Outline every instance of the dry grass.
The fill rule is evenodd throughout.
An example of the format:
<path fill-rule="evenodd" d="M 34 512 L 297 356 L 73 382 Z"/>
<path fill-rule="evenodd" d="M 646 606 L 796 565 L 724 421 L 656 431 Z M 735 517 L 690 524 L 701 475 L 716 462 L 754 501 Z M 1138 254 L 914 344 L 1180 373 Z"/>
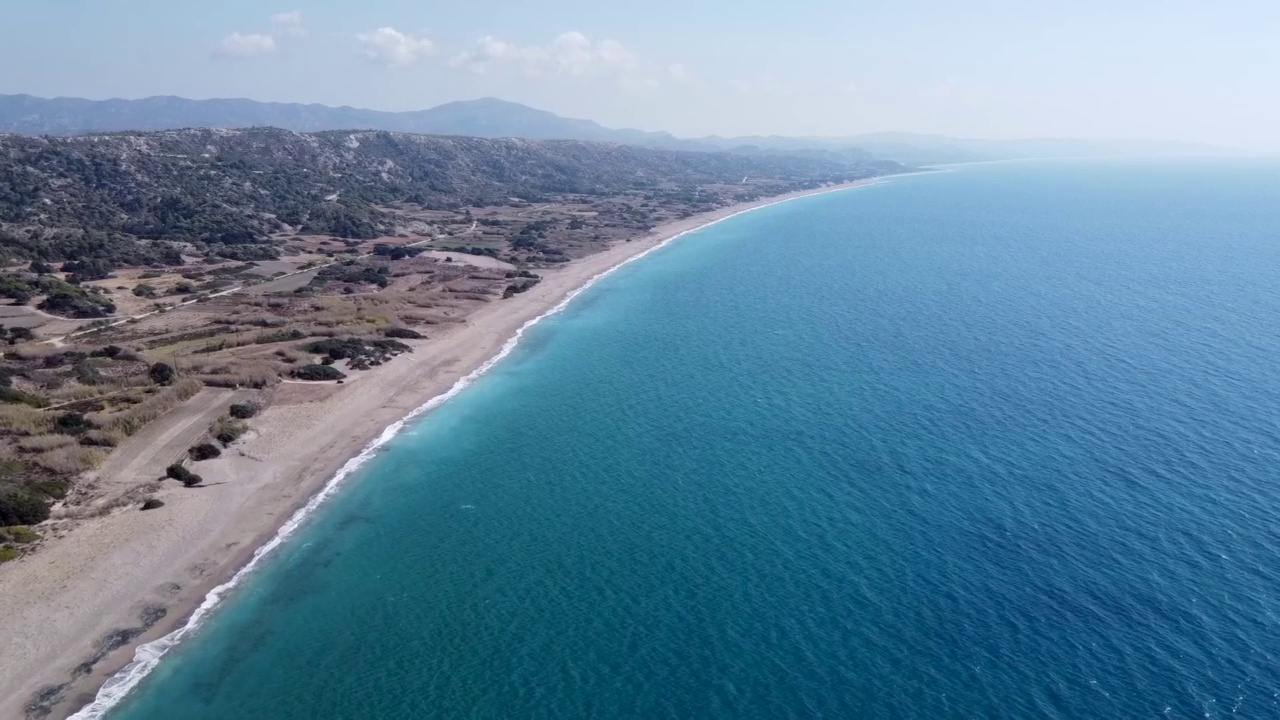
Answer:
<path fill-rule="evenodd" d="M 35 463 L 53 472 L 66 475 L 74 475 L 94 468 L 106 458 L 107 453 L 103 450 L 76 445 L 58 448 L 41 453 L 34 458 Z"/>
<path fill-rule="evenodd" d="M 0 432 L 31 436 L 47 434 L 52 432 L 57 415 L 53 413 L 47 413 L 25 405 L 5 404 L 0 406 Z"/>
<path fill-rule="evenodd" d="M 16 347 L 8 351 L 18 358 L 24 360 L 42 359 L 62 354 L 73 348 L 61 347 L 56 347 L 41 343 L 28 343 Z"/>
<path fill-rule="evenodd" d="M 77 444 L 76 440 L 70 436 L 58 434 L 50 434 L 48 435 L 37 435 L 21 439 L 18 443 L 18 447 L 24 451 L 38 453 Z"/>
<path fill-rule="evenodd" d="M 93 386 L 82 385 L 78 383 L 68 383 L 48 392 L 49 399 L 54 404 L 80 401 L 94 398 L 98 396 L 123 389 L 126 385 L 119 383 L 105 383 L 101 385 Z"/>
<path fill-rule="evenodd" d="M 172 386 L 165 388 L 133 406 L 118 413 L 95 413 L 89 416 L 90 421 L 99 429 L 110 432 L 120 432 L 127 436 L 133 434 L 149 423 L 199 392 L 203 385 L 198 379 L 188 377 L 180 380 Z"/>
<path fill-rule="evenodd" d="M 210 372 L 198 376 L 204 384 L 215 387 L 240 388 L 248 387 L 253 388 L 264 388 L 276 384 L 279 380 L 280 370 L 275 364 L 257 361 L 227 364 L 210 368 Z"/>
<path fill-rule="evenodd" d="M 84 437 L 97 446 L 116 447 L 124 440 L 126 436 L 124 432 L 120 430 L 110 430 L 96 429 L 85 433 Z"/>

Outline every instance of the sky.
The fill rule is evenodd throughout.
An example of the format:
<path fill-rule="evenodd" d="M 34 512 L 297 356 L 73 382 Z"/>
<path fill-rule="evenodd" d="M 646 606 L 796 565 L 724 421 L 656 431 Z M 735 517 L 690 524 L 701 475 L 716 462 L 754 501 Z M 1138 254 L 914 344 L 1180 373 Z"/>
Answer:
<path fill-rule="evenodd" d="M 1127 138 L 1198 141 L 1280 152 L 1280 3 L 1273 0 L 1077 0 L 1051 3 L 1038 0 L 793 0 L 786 2 L 755 0 L 541 0 L 533 2 L 386 0 L 224 0 L 214 3 L 139 0 L 0 0 L 0 93 L 97 98 L 173 95 L 196 98 L 233 97 L 398 110 L 422 109 L 453 100 L 493 96 L 616 127 L 667 130 L 680 136 L 773 134 L 837 136 L 888 130 L 987 138 L 1048 137 Z"/>

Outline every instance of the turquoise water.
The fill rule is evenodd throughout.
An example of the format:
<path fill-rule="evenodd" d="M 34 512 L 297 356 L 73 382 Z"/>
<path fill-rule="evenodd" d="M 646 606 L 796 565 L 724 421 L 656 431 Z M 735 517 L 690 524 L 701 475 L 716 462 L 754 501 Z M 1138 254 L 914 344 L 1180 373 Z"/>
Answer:
<path fill-rule="evenodd" d="M 1074 718 L 1280 716 L 1280 292 L 1280 167 L 1273 164 L 1044 164 L 975 166 L 777 206 L 712 227 L 619 271 L 534 330 L 506 363 L 394 441 L 112 715 L 125 720 L 207 718 L 647 717 Z"/>

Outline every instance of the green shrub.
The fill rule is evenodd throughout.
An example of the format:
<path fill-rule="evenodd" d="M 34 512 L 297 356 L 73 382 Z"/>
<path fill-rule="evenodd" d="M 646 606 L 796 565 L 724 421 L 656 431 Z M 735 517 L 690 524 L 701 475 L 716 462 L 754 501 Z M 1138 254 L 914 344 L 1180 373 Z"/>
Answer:
<path fill-rule="evenodd" d="M 0 526 L 35 525 L 47 519 L 50 513 L 48 502 L 41 496 L 21 488 L 12 488 L 0 494 Z"/>
<path fill-rule="evenodd" d="M 0 547 L 0 563 L 11 561 L 19 557 L 20 553 L 15 549 L 7 547 Z"/>

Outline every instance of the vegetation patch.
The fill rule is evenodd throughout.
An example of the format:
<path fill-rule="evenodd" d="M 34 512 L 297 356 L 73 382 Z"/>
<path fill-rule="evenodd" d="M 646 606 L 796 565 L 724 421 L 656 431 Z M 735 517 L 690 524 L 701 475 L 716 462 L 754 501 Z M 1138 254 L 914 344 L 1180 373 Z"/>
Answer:
<path fill-rule="evenodd" d="M 507 286 L 503 293 L 503 298 L 506 299 L 527 291 L 533 288 L 541 279 L 535 277 L 535 279 L 524 279 L 514 282 Z"/>
<path fill-rule="evenodd" d="M 328 338 L 312 342 L 304 346 L 304 350 L 312 354 L 323 355 L 332 360 L 349 360 L 348 366 L 354 369 L 364 369 L 384 363 L 399 354 L 413 351 L 409 346 L 394 339 Z"/>
<path fill-rule="evenodd" d="M 383 333 L 387 338 L 406 339 L 421 339 L 425 336 L 417 331 L 409 328 L 399 327 L 392 327 L 384 330 Z"/>
<path fill-rule="evenodd" d="M 327 365 L 315 364 L 301 366 L 293 370 L 291 374 L 297 379 L 307 381 L 332 381 L 345 379 L 346 375 L 337 369 Z"/>

